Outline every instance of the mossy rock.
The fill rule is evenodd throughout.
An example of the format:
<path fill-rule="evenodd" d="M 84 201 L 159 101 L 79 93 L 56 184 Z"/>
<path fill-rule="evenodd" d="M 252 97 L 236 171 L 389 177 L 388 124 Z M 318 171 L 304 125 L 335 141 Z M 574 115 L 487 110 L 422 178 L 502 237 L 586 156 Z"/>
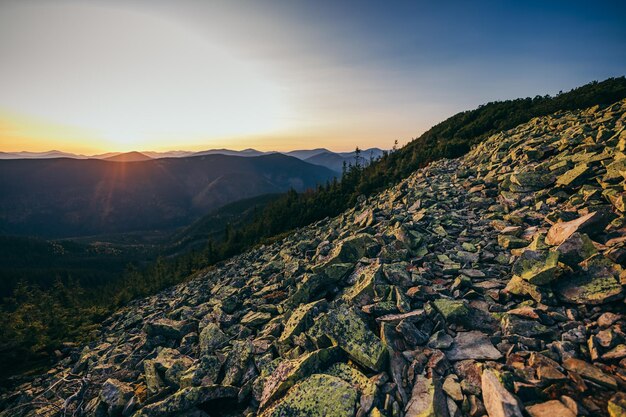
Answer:
<path fill-rule="evenodd" d="M 369 378 L 356 368 L 345 363 L 334 363 L 329 369 L 328 369 L 323 373 L 338 377 L 349 383 L 361 393 L 367 395 L 374 395 L 377 387 Z"/>
<path fill-rule="evenodd" d="M 557 178 L 556 183 L 557 185 L 566 186 L 574 186 L 579 184 L 586 178 L 590 171 L 590 167 L 585 163 L 582 163 L 577 165 Z"/>
<path fill-rule="evenodd" d="M 346 289 L 342 298 L 348 303 L 352 305 L 362 306 L 370 303 L 374 297 L 374 285 L 380 279 L 382 267 L 379 263 L 375 263 L 362 268 L 358 273 L 358 280 L 353 286 Z"/>
<path fill-rule="evenodd" d="M 282 343 L 287 341 L 293 337 L 308 329 L 313 324 L 312 322 L 313 318 L 326 309 L 327 305 L 326 300 L 320 300 L 310 303 L 298 306 L 291 314 L 285 325 L 282 333 L 278 341 Z"/>
<path fill-rule="evenodd" d="M 586 234 L 575 232 L 556 248 L 556 250 L 559 254 L 559 260 L 571 267 L 575 267 L 580 262 L 592 256 L 598 252 L 593 242 Z"/>
<path fill-rule="evenodd" d="M 386 350 L 379 338 L 369 329 L 364 321 L 350 308 L 343 306 L 338 309 L 321 316 L 307 334 L 318 343 L 328 339 L 335 345 L 339 346 L 343 350 L 354 360 L 361 365 L 375 371 L 380 371 L 385 360 L 386 356 Z"/>
<path fill-rule="evenodd" d="M 138 412 L 134 417 L 165 417 L 177 413 L 189 410 L 198 405 L 214 400 L 228 398 L 236 398 L 239 389 L 232 386 L 210 385 L 208 386 L 183 388 L 172 395 L 159 402 L 147 405 Z"/>
<path fill-rule="evenodd" d="M 204 327 L 200 333 L 199 338 L 199 342 L 201 355 L 212 355 L 215 350 L 220 347 L 226 344 L 229 340 L 227 335 L 221 330 L 217 324 L 213 323 L 209 323 L 208 325 Z"/>
<path fill-rule="evenodd" d="M 312 374 L 323 370 L 333 363 L 341 359 L 343 355 L 338 346 L 326 349 L 321 349 L 307 354 L 297 359 L 285 360 L 280 363 L 268 378 L 265 383 L 261 397 L 260 406 L 262 408 L 277 398 L 296 383 L 300 380 Z"/>
<path fill-rule="evenodd" d="M 351 417 L 355 415 L 357 396 L 357 391 L 353 386 L 338 377 L 324 374 L 314 374 L 305 380 L 298 383 L 277 403 L 260 414 L 261 417 Z"/>
<path fill-rule="evenodd" d="M 559 273 L 558 260 L 559 262 L 559 252 L 535 251 L 525 250 L 513 266 L 512 272 L 532 284 L 537 285 L 545 285 L 553 281 L 558 277 Z"/>
<path fill-rule="evenodd" d="M 433 304 L 436 309 L 444 318 L 446 322 L 453 323 L 463 323 L 467 321 L 470 314 L 471 313 L 469 307 L 463 301 L 457 300 L 453 300 L 445 299 L 441 298 L 433 301 Z"/>
<path fill-rule="evenodd" d="M 505 291 L 511 294 L 519 296 L 529 296 L 539 303 L 550 305 L 556 305 L 556 298 L 550 286 L 541 287 L 530 283 L 519 276 L 513 276 L 507 285 Z"/>

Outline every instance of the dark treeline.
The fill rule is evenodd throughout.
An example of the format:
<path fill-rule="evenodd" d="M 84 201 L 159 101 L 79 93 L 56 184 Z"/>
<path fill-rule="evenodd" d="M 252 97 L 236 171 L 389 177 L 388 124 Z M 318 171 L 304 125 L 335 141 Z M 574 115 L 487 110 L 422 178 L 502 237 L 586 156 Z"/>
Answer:
<path fill-rule="evenodd" d="M 354 164 L 344 169 L 342 178 L 301 193 L 291 191 L 254 209 L 244 222 L 228 223 L 220 234 L 210 233 L 202 245 L 193 245 L 196 249 L 174 256 L 160 257 L 147 268 L 135 261 L 129 264 L 124 273 L 102 284 L 90 285 L 88 281 L 74 279 L 70 274 L 57 274 L 50 270 L 46 287 L 38 285 L 38 280 L 24 279 L 2 305 L 0 327 L 0 374 L 4 375 L 25 369 L 14 368 L 16 363 L 31 365 L 49 361 L 48 357 L 65 342 L 88 340 L 98 321 L 115 309 L 138 297 L 150 294 L 181 281 L 200 270 L 261 243 L 266 243 L 280 238 L 290 231 L 329 216 L 333 216 L 354 205 L 360 195 L 369 195 L 390 186 L 432 161 L 442 158 L 458 157 L 468 152 L 471 147 L 494 133 L 512 128 L 533 118 L 557 112 L 613 103 L 626 97 L 626 78 L 620 77 L 592 83 L 554 97 L 546 96 L 488 103 L 474 110 L 459 113 L 438 124 L 400 149 L 385 153 L 381 158 L 364 167 L 357 158 Z"/>

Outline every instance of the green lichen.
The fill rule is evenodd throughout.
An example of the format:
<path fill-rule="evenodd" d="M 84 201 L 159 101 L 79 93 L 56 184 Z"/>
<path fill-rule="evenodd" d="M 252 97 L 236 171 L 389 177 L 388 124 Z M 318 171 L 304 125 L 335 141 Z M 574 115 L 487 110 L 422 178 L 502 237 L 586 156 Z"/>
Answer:
<path fill-rule="evenodd" d="M 307 354 L 297 359 L 282 361 L 268 378 L 264 386 L 261 398 L 260 407 L 262 408 L 278 397 L 298 381 L 306 377 L 327 367 L 334 362 L 341 358 L 340 348 L 321 349 Z"/>
<path fill-rule="evenodd" d="M 434 306 L 444 318 L 447 322 L 456 323 L 462 323 L 466 321 L 470 313 L 470 311 L 466 304 L 463 301 L 457 300 L 442 299 L 433 300 Z"/>
<path fill-rule="evenodd" d="M 536 285 L 545 285 L 553 281 L 558 277 L 559 269 L 558 265 L 559 257 L 559 252 L 545 252 L 526 250 L 516 262 L 513 268 L 513 273 L 521 277 L 530 283 Z"/>
<path fill-rule="evenodd" d="M 288 320 L 279 339 L 279 342 L 284 342 L 306 330 L 312 323 L 309 322 L 314 318 L 326 304 L 326 300 L 319 300 L 307 304 L 301 305 L 294 310 Z"/>
<path fill-rule="evenodd" d="M 296 385 L 277 403 L 262 413 L 259 417 L 354 417 L 357 399 L 357 390 L 345 381 L 335 376 L 320 374 L 315 374 Z"/>
<path fill-rule="evenodd" d="M 361 365 L 376 371 L 380 371 L 386 356 L 386 350 L 378 337 L 372 332 L 358 315 L 350 308 L 343 306 L 320 317 L 308 333 L 313 340 L 318 342 L 322 340 L 329 339 L 336 345 L 340 347 L 353 359 Z"/>

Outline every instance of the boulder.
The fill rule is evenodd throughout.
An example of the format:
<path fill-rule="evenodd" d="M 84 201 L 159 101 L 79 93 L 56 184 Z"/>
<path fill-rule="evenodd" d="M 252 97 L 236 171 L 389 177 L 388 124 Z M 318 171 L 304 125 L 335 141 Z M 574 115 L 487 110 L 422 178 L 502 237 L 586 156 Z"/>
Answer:
<path fill-rule="evenodd" d="M 554 285 L 554 291 L 561 300 L 571 303 L 580 304 L 590 304 L 594 305 L 601 304 L 618 299 L 623 298 L 623 291 L 622 286 L 619 280 L 623 272 L 622 267 L 601 255 L 597 254 L 580 264 L 583 270 L 566 276 Z"/>
<path fill-rule="evenodd" d="M 190 410 L 199 405 L 215 400 L 229 398 L 236 398 L 239 389 L 231 386 L 209 385 L 210 386 L 192 387 L 184 388 L 161 401 L 147 405 L 141 409 L 134 417 L 165 417 Z"/>
<path fill-rule="evenodd" d="M 554 252 L 525 250 L 512 267 L 512 272 L 532 284 L 537 285 L 545 285 L 557 279 L 559 274 L 559 269 L 558 265 L 559 257 L 559 252 Z"/>
<path fill-rule="evenodd" d="M 569 358 L 563 361 L 563 366 L 567 371 L 575 373 L 586 379 L 613 390 L 617 390 L 617 381 L 613 377 L 608 375 L 598 368 L 585 361 L 575 358 Z"/>
<path fill-rule="evenodd" d="M 374 295 L 374 285 L 380 280 L 382 267 L 378 261 L 372 264 L 364 266 L 354 271 L 353 276 L 357 280 L 354 285 L 346 289 L 342 298 L 350 304 L 357 306 L 363 306 L 372 302 Z"/>
<path fill-rule="evenodd" d="M 590 257 L 598 252 L 593 242 L 586 234 L 575 232 L 564 240 L 556 249 L 559 255 L 559 260 L 571 267 L 575 267 L 580 262 Z"/>
<path fill-rule="evenodd" d="M 132 387 L 125 383 L 113 378 L 109 378 L 103 383 L 100 393 L 100 399 L 107 407 L 108 415 L 113 417 L 121 415 L 124 408 L 133 396 L 134 391 Z"/>
<path fill-rule="evenodd" d="M 599 235 L 615 216 L 605 210 L 600 210 L 589 213 L 574 220 L 566 222 L 560 222 L 553 225 L 549 230 L 544 243 L 553 246 L 561 245 L 568 237 L 577 232 L 584 233 L 591 235 Z"/>
<path fill-rule="evenodd" d="M 240 322 L 243 325 L 251 327 L 259 327 L 264 324 L 271 320 L 272 316 L 270 313 L 264 312 L 260 312 L 250 311 L 245 315 L 243 316 Z"/>
<path fill-rule="evenodd" d="M 296 308 L 291 314 L 285 325 L 278 342 L 284 342 L 306 330 L 313 325 L 313 319 L 318 315 L 327 309 L 328 303 L 324 300 L 320 300 L 310 303 L 301 305 Z"/>
<path fill-rule="evenodd" d="M 263 408 L 281 395 L 291 387 L 298 381 L 314 373 L 319 372 L 341 358 L 341 350 L 337 347 L 322 349 L 308 353 L 297 359 L 282 361 L 267 380 L 265 383 L 260 401 L 260 408 Z"/>
<path fill-rule="evenodd" d="M 503 356 L 493 345 L 486 334 L 479 331 L 471 331 L 469 332 L 458 332 L 451 347 L 446 353 L 446 357 L 452 361 L 458 361 L 467 359 L 482 360 L 498 360 Z"/>
<path fill-rule="evenodd" d="M 581 184 L 584 180 L 590 173 L 590 168 L 586 163 L 582 163 L 577 165 L 573 168 L 561 175 L 556 179 L 556 184 L 560 186 L 571 187 Z"/>
<path fill-rule="evenodd" d="M 423 375 L 418 375 L 412 389 L 411 396 L 405 407 L 405 417 L 431 417 L 444 416 L 448 415 L 447 403 L 439 382 L 427 377 Z"/>
<path fill-rule="evenodd" d="M 221 347 L 227 343 L 229 339 L 221 330 L 217 324 L 213 323 L 209 323 L 204 327 L 200 333 L 199 337 L 199 341 L 200 351 L 202 355 L 211 355 L 217 349 Z"/>
<path fill-rule="evenodd" d="M 286 395 L 269 408 L 261 413 L 259 417 L 353 417 L 356 411 L 357 397 L 357 392 L 355 388 L 345 381 L 335 376 L 320 374 L 315 374 L 298 383 L 289 390 Z"/>
<path fill-rule="evenodd" d="M 526 408 L 528 414 L 532 417 L 577 417 L 574 413 L 561 402 L 557 400 L 552 400 L 546 402 L 534 405 Z"/>
<path fill-rule="evenodd" d="M 483 403 L 488 413 L 489 417 L 523 417 L 522 411 L 518 399 L 511 394 L 502 384 L 494 370 L 486 369 L 482 372 L 481 382 Z"/>
<path fill-rule="evenodd" d="M 315 341 L 319 343 L 325 339 L 329 339 L 334 345 L 338 346 L 343 350 L 354 360 L 361 365 L 375 371 L 380 371 L 386 357 L 386 350 L 378 337 L 370 330 L 362 319 L 350 308 L 343 306 L 318 317 L 317 321 L 307 334 Z"/>
<path fill-rule="evenodd" d="M 160 336 L 167 338 L 179 340 L 185 335 L 193 330 L 193 326 L 189 323 L 183 321 L 179 321 L 164 318 L 156 320 L 150 322 L 145 325 L 145 331 L 147 335 L 151 337 Z"/>

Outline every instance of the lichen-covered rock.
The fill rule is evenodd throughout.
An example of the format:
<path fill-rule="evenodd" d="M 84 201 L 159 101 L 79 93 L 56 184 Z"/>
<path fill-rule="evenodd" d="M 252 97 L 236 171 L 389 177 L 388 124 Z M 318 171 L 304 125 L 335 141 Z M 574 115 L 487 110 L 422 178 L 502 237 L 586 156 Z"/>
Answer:
<path fill-rule="evenodd" d="M 609 400 L 608 405 L 608 412 L 611 417 L 622 417 L 626 416 L 626 392 L 618 392 Z"/>
<path fill-rule="evenodd" d="M 111 378 L 105 381 L 100 392 L 100 399 L 107 407 L 109 416 L 120 416 L 124 408 L 133 396 L 133 389 L 129 385 Z"/>
<path fill-rule="evenodd" d="M 356 283 L 347 289 L 342 298 L 352 305 L 361 306 L 372 302 L 374 298 L 374 284 L 379 280 L 382 268 L 379 263 L 375 263 L 363 267 L 354 272 Z"/>
<path fill-rule="evenodd" d="M 214 400 L 228 398 L 235 398 L 238 392 L 238 388 L 230 386 L 212 385 L 208 386 L 183 388 L 164 400 L 145 406 L 134 417 L 164 417 L 188 411 L 199 405 L 207 403 Z"/>
<path fill-rule="evenodd" d="M 601 304 L 618 299 L 623 298 L 623 289 L 619 279 L 624 272 L 619 265 L 598 254 L 582 263 L 582 270 L 565 277 L 557 283 L 554 288 L 557 295 L 563 300 L 571 303 L 582 304 Z"/>
<path fill-rule="evenodd" d="M 322 299 L 311 303 L 301 305 L 293 311 L 285 325 L 278 342 L 284 342 L 299 334 L 312 326 L 314 318 L 325 310 L 326 310 L 328 305 L 326 301 Z"/>
<path fill-rule="evenodd" d="M 199 342 L 200 350 L 203 355 L 209 355 L 213 353 L 216 349 L 224 345 L 228 342 L 228 338 L 216 323 L 210 323 L 204 327 L 200 333 L 199 338 Z"/>
<path fill-rule="evenodd" d="M 379 371 L 384 363 L 386 356 L 386 350 L 378 337 L 370 330 L 362 319 L 350 308 L 345 307 L 341 307 L 335 310 L 331 310 L 318 318 L 315 324 L 308 333 L 310 337 L 319 343 L 325 338 L 331 339 L 332 343 L 344 350 L 349 356 L 359 364 L 375 371 Z"/>
<path fill-rule="evenodd" d="M 263 324 L 267 323 L 272 317 L 271 313 L 261 312 L 256 312 L 250 311 L 240 320 L 241 324 L 248 326 L 254 327 L 258 327 Z"/>
<path fill-rule="evenodd" d="M 451 300 L 442 298 L 433 301 L 433 305 L 437 310 L 444 318 L 446 322 L 455 323 L 462 323 L 467 321 L 470 315 L 470 311 L 465 302 L 458 300 Z"/>
<path fill-rule="evenodd" d="M 534 285 L 545 285 L 557 279 L 559 271 L 558 260 L 559 262 L 559 252 L 544 252 L 525 250 L 513 266 L 512 272 L 530 283 Z"/>
<path fill-rule="evenodd" d="M 177 349 L 165 348 L 160 350 L 156 358 L 144 361 L 143 365 L 144 369 L 144 375 L 147 388 L 149 394 L 154 395 L 167 386 L 178 386 L 183 372 L 191 366 L 192 362 L 191 358 L 181 354 Z"/>
<path fill-rule="evenodd" d="M 498 376 L 493 370 L 485 369 L 482 374 L 481 380 L 482 396 L 485 407 L 488 413 L 489 417 L 523 417 L 520 407 L 518 399 L 513 396 L 502 384 Z"/>
<path fill-rule="evenodd" d="M 560 244 L 556 249 L 559 254 L 559 261 L 563 262 L 569 266 L 574 267 L 584 260 L 590 257 L 598 252 L 592 240 L 585 234 L 576 232 L 571 235 Z"/>
<path fill-rule="evenodd" d="M 149 336 L 162 336 L 166 338 L 181 339 L 186 334 L 190 332 L 193 328 L 191 324 L 181 321 L 177 321 L 164 318 L 147 323 L 145 327 L 146 334 Z"/>
<path fill-rule="evenodd" d="M 274 405 L 261 413 L 260 417 L 353 417 L 356 411 L 357 391 L 350 384 L 335 376 L 320 374 L 314 374 L 295 385 L 283 398 Z"/>
<path fill-rule="evenodd" d="M 260 402 L 261 409 L 267 404 L 275 399 L 296 383 L 299 380 L 316 372 L 321 371 L 337 360 L 341 357 L 339 347 L 322 349 L 307 354 L 297 359 L 282 361 L 267 380 L 264 386 Z"/>
<path fill-rule="evenodd" d="M 589 165 L 582 163 L 577 165 L 573 168 L 560 176 L 556 180 L 556 184 L 562 186 L 572 186 L 581 184 L 584 179 L 590 171 Z"/>

